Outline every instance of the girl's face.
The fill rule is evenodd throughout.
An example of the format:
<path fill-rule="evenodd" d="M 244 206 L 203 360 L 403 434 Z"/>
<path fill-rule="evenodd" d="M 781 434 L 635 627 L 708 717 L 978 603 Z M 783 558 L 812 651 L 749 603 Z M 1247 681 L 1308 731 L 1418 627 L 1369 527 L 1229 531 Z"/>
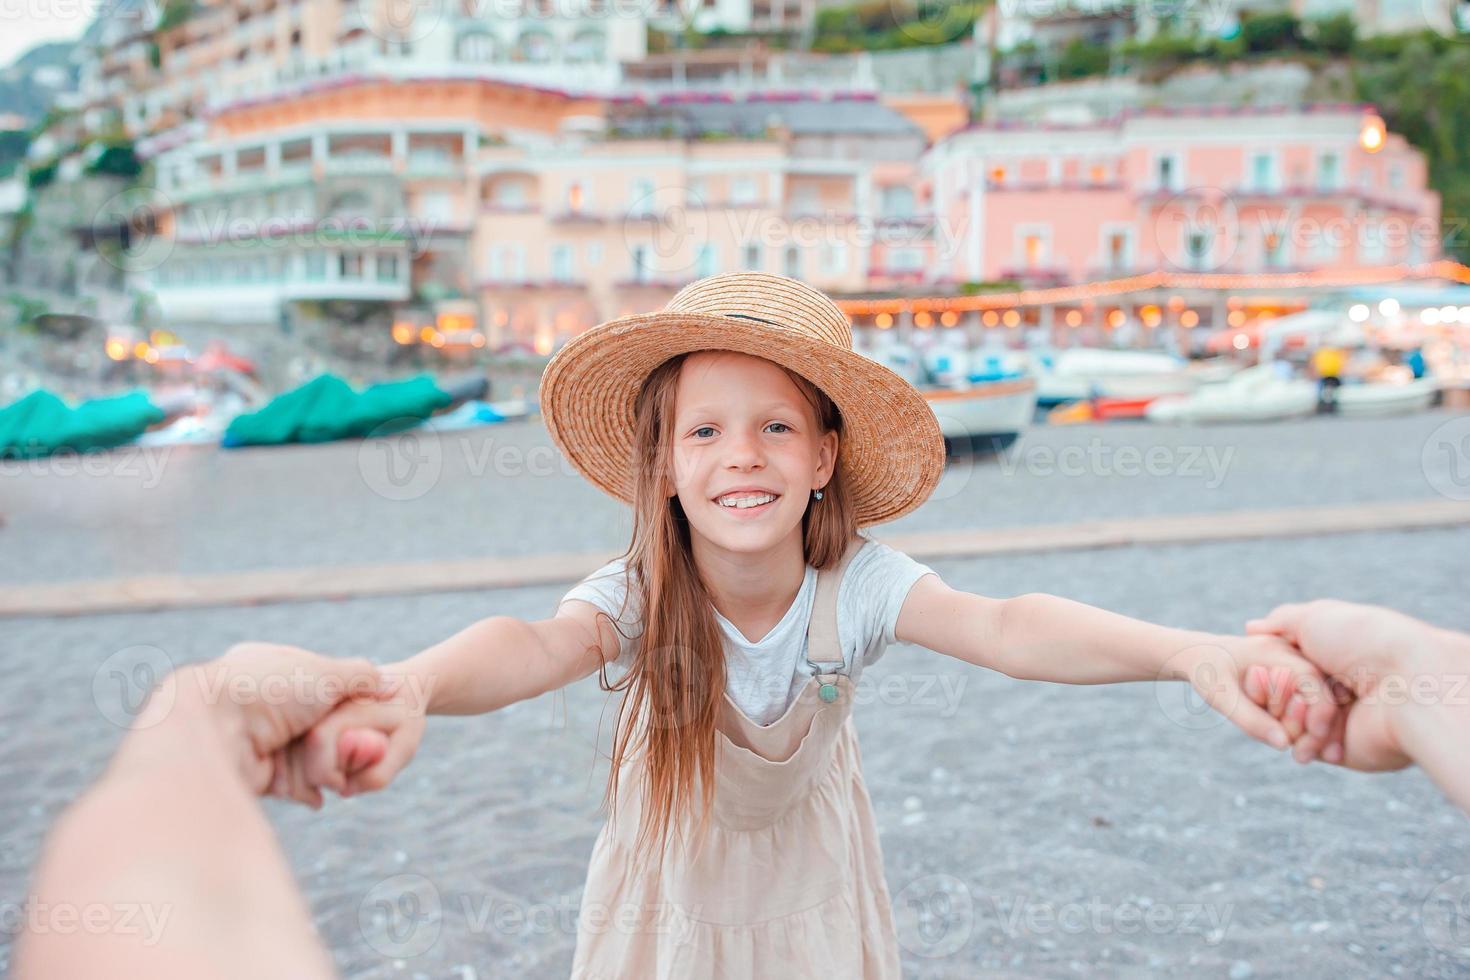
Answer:
<path fill-rule="evenodd" d="M 675 417 L 672 449 L 674 488 L 693 531 L 718 547 L 737 552 L 762 552 L 801 532 L 800 525 L 814 490 L 823 487 L 831 477 L 838 448 L 837 432 L 821 432 L 814 409 L 784 368 L 764 359 L 735 352 L 709 351 L 690 354 L 681 365 L 675 396 Z"/>

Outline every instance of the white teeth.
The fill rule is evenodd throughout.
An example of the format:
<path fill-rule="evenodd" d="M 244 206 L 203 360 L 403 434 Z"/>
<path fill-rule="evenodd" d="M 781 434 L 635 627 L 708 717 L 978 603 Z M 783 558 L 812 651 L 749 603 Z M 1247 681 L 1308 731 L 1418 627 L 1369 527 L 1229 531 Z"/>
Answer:
<path fill-rule="evenodd" d="M 752 496 L 726 496 L 718 499 L 718 503 L 722 506 L 740 509 L 763 505 L 776 499 L 776 494 L 763 494 Z"/>

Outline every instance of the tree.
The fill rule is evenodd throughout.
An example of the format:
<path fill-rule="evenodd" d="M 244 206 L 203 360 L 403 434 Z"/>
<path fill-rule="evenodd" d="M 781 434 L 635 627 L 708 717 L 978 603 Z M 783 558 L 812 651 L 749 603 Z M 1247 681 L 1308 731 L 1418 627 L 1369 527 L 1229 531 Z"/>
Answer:
<path fill-rule="evenodd" d="M 1356 25 L 1350 13 L 1342 12 L 1333 15 L 1308 21 L 1303 31 L 1316 49 L 1331 55 L 1346 55 L 1353 50 L 1356 40 Z"/>
<path fill-rule="evenodd" d="M 1242 32 L 1247 52 L 1262 53 L 1296 49 L 1301 46 L 1300 23 L 1294 15 L 1288 12 L 1253 14 L 1242 21 Z"/>
<path fill-rule="evenodd" d="M 1108 70 L 1110 62 L 1110 51 L 1104 46 L 1092 43 L 1082 39 L 1074 39 L 1063 49 L 1057 63 L 1056 69 L 1057 79 L 1072 79 L 1105 74 Z"/>

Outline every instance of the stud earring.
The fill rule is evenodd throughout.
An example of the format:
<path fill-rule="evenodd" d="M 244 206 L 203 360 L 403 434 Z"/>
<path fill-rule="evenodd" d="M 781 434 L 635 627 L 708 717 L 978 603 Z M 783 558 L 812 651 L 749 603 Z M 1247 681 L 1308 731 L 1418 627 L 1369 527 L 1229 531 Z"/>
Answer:
<path fill-rule="evenodd" d="M 813 500 L 821 500 L 824 494 L 822 490 L 813 490 Z"/>

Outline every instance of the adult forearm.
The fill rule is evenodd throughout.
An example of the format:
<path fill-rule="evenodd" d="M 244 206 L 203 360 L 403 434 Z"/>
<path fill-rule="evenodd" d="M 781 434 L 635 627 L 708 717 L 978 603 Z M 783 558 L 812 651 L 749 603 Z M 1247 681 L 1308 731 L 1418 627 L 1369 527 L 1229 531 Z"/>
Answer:
<path fill-rule="evenodd" d="M 1392 707 L 1390 718 L 1400 748 L 1434 780 L 1455 804 L 1470 813 L 1470 765 L 1465 762 L 1464 751 L 1470 740 L 1470 636 L 1432 627 L 1422 643 L 1404 652 L 1405 685 Z M 1391 696 L 1380 688 L 1379 696 Z"/>
<path fill-rule="evenodd" d="M 408 659 L 382 667 L 385 674 L 402 676 L 400 691 L 432 714 L 461 715 L 485 713 L 546 692 L 551 671 L 544 643 L 530 623 L 507 616 L 497 616 L 478 621 L 445 640 Z"/>
<path fill-rule="evenodd" d="M 259 803 L 241 779 L 235 754 L 215 728 L 210 706 L 188 702 L 183 694 L 160 721 L 128 734 L 104 777 L 63 816 L 48 839 L 29 898 L 27 929 L 18 945 L 15 976 L 25 979 L 98 976 L 188 980 L 200 976 L 330 978 L 333 974 L 330 959 L 311 929 L 310 916 Z"/>
<path fill-rule="evenodd" d="M 1214 634 L 1160 626 L 1057 596 L 1033 593 L 1004 600 L 1001 616 L 1001 655 L 998 665 L 1006 674 L 1021 679 L 1077 684 L 1095 684 L 1142 680 L 1185 679 L 1202 653 L 1220 654 Z"/>

